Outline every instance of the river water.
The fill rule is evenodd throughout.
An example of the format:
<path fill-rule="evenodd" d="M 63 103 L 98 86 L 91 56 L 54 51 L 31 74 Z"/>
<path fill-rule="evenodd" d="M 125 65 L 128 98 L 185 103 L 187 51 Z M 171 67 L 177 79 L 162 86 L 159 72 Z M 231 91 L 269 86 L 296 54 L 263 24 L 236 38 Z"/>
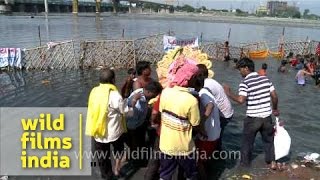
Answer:
<path fill-rule="evenodd" d="M 283 27 L 239 24 L 231 24 L 185 21 L 144 20 L 118 16 L 102 16 L 97 18 L 93 16 L 82 17 L 62 16 L 55 16 L 48 19 L 41 17 L 32 18 L 24 16 L 0 16 L 0 47 L 34 47 L 39 45 L 38 24 L 41 28 L 41 42 L 60 40 L 75 39 L 97 39 L 116 38 L 120 37 L 124 28 L 126 38 L 136 38 L 152 34 L 174 31 L 177 35 L 188 36 L 196 36 L 202 33 L 204 40 L 225 39 L 229 28 L 232 28 L 230 42 L 234 43 L 264 41 L 272 43 L 277 42 Z M 19 107 L 54 107 L 58 106 L 67 107 L 78 107 L 87 106 L 88 95 L 93 86 L 98 85 L 98 72 L 94 70 L 88 71 L 72 70 L 74 71 L 34 72 L 1 72 L 0 77 L 0 106 Z M 279 62 L 270 59 L 266 61 L 268 65 L 268 76 L 275 85 L 279 98 L 279 107 L 281 114 L 280 118 L 285 121 L 286 127 L 292 139 L 291 157 L 295 158 L 301 152 L 320 152 L 320 144 L 318 138 L 320 134 L 320 88 L 314 87 L 314 81 L 309 78 L 308 83 L 305 87 L 300 87 L 295 84 L 294 77 L 297 72 L 291 68 L 288 74 L 278 74 L 277 69 Z M 245 106 L 234 104 L 235 110 L 235 115 L 232 122 L 227 126 L 224 139 L 224 148 L 228 150 L 239 150 L 242 127 L 242 121 L 245 111 Z M 232 63 L 214 62 L 215 77 L 219 82 L 229 84 L 235 92 L 241 80 L 239 72 L 234 69 Z M 307 36 L 311 39 L 319 40 L 320 30 L 288 27 L 286 31 L 286 38 L 293 40 L 304 40 Z M 219 177 L 224 169 L 232 169 L 235 165 L 233 161 L 219 162 L 218 173 L 214 173 L 211 177 Z M 263 147 L 259 136 L 256 142 L 255 155 L 263 154 Z M 125 76 L 125 71 L 117 71 L 117 86 L 121 85 Z M 256 69 L 261 68 L 261 62 L 256 62 Z"/>

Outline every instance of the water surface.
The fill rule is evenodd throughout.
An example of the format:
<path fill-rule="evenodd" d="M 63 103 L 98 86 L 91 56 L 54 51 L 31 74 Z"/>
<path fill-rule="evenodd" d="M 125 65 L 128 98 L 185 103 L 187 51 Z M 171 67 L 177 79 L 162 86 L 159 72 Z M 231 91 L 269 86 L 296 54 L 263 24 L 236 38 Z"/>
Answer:
<path fill-rule="evenodd" d="M 59 16 L 46 18 L 38 17 L 33 19 L 23 16 L 0 16 L 0 47 L 34 47 L 39 45 L 38 30 L 38 24 L 41 28 L 41 42 L 72 39 L 96 39 L 119 38 L 122 34 L 122 29 L 125 29 L 125 38 L 136 38 L 148 35 L 166 32 L 170 30 L 181 36 L 197 36 L 203 33 L 203 39 L 209 41 L 226 39 L 228 28 L 232 29 L 230 42 L 234 43 L 264 41 L 271 43 L 277 43 L 283 27 L 237 24 L 228 24 L 201 22 L 150 20 L 134 19 L 119 17 L 85 17 Z M 86 107 L 89 93 L 92 88 L 98 84 L 98 71 L 94 70 L 87 71 L 73 70 L 65 71 L 37 72 L 1 72 L 0 77 L 0 107 L 8 106 L 13 107 Z M 279 107 L 281 114 L 280 118 L 286 122 L 286 128 L 292 137 L 292 157 L 296 157 L 299 152 L 320 152 L 320 144 L 318 138 L 320 134 L 320 88 L 314 87 L 314 81 L 309 78 L 308 84 L 304 87 L 296 86 L 294 79 L 296 71 L 292 69 L 286 74 L 277 74 L 278 61 L 272 59 L 265 61 L 269 64 L 268 75 L 276 88 L 279 98 Z M 245 105 L 234 104 L 235 110 L 235 115 L 232 122 L 227 126 L 224 139 L 224 149 L 229 150 L 239 150 L 242 130 L 242 120 L 245 115 Z M 233 90 L 236 91 L 241 80 L 239 72 L 233 68 L 233 63 L 214 62 L 213 69 L 215 73 L 215 77 L 219 82 L 230 84 Z M 293 40 L 302 40 L 308 37 L 316 40 L 320 35 L 320 29 L 293 28 L 286 28 L 286 38 Z M 212 177 L 218 178 L 225 169 L 231 169 L 236 166 L 234 161 L 228 160 L 217 163 L 216 171 L 210 171 Z M 123 70 L 116 73 L 117 84 L 120 89 L 124 80 L 126 72 Z M 255 149 L 255 155 L 263 154 L 263 147 L 259 134 Z M 261 68 L 261 62 L 256 62 L 256 69 Z"/>

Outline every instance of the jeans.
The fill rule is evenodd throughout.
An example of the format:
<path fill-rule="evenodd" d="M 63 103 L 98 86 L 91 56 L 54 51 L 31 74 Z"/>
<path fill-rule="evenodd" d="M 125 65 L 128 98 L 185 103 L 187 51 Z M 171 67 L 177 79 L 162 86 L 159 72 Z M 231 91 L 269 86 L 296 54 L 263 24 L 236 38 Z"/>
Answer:
<path fill-rule="evenodd" d="M 182 173 L 186 176 L 184 177 L 188 179 L 196 180 L 198 174 L 196 164 L 196 159 L 192 157 L 195 154 L 191 154 L 188 156 L 172 156 L 161 153 L 160 162 L 160 179 L 163 180 L 171 180 L 174 173 L 177 167 L 179 167 L 180 177 Z"/>
<path fill-rule="evenodd" d="M 265 156 L 265 160 L 268 164 L 275 160 L 274 149 L 274 124 L 273 124 L 271 116 L 265 118 L 246 117 L 244 120 L 243 134 L 242 138 L 241 153 L 241 165 L 246 167 L 250 166 L 252 155 L 254 143 L 257 132 L 260 132 L 264 146 Z"/>

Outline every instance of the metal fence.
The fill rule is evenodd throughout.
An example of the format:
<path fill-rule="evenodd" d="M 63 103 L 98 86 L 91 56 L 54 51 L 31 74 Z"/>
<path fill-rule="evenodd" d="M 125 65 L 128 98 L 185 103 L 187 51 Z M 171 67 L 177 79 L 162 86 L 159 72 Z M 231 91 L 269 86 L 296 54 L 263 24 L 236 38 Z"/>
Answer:
<path fill-rule="evenodd" d="M 82 42 L 69 41 L 57 43 L 52 43 L 47 46 L 43 46 L 35 48 L 25 49 L 22 58 L 23 66 L 28 69 L 38 69 L 42 70 L 49 69 L 71 69 L 104 67 L 125 68 L 134 67 L 138 61 L 148 61 L 154 64 L 160 60 L 161 60 L 164 54 L 162 42 L 163 40 L 163 33 L 133 40 L 112 40 L 80 41 Z M 287 55 L 291 51 L 297 54 L 314 53 L 319 41 L 300 41 L 298 42 L 284 42 L 284 48 Z M 223 42 L 209 42 L 201 45 L 199 48 L 213 60 L 223 60 L 225 50 Z M 242 44 L 238 46 L 229 46 L 231 58 L 239 58 L 242 52 L 250 50 L 251 51 L 268 48 L 267 44 L 263 42 L 256 43 Z M 277 49 L 275 46 L 273 49 Z"/>
<path fill-rule="evenodd" d="M 104 40 L 102 41 L 82 41 L 80 44 L 80 55 L 81 53 L 80 61 L 81 67 L 85 68 L 96 67 L 100 67 L 98 66 L 104 67 L 125 68 L 133 67 L 135 63 L 135 57 L 134 40 Z"/>
<path fill-rule="evenodd" d="M 75 54 L 74 41 L 65 41 L 67 42 L 55 43 L 49 44 L 49 46 L 43 46 L 35 48 L 25 49 L 23 55 L 22 59 L 23 65 L 27 69 L 38 69 L 42 70 L 47 69 L 59 69 L 78 68 L 79 66 L 79 61 L 75 59 Z"/>
<path fill-rule="evenodd" d="M 284 43 L 284 47 L 286 54 L 286 55 L 290 53 L 291 52 L 293 52 L 295 54 L 308 54 L 308 52 L 311 47 L 311 42 L 305 41 L 299 41 L 297 42 L 286 42 Z"/>
<path fill-rule="evenodd" d="M 316 54 L 316 50 L 320 42 L 320 41 L 311 41 L 308 49 L 308 53 L 312 54 Z"/>
<path fill-rule="evenodd" d="M 136 39 L 134 42 L 136 58 L 136 61 L 146 61 L 150 62 L 154 64 L 162 59 L 162 58 L 164 54 L 163 47 L 162 42 L 163 44 L 163 34 L 157 34 L 159 35 L 150 36 L 142 38 Z"/>
<path fill-rule="evenodd" d="M 204 44 L 199 48 L 205 53 L 207 53 L 211 60 L 224 60 L 225 50 L 224 43 L 222 42 L 215 42 L 213 43 L 208 43 Z M 239 58 L 241 54 L 241 47 L 233 46 L 229 46 L 229 51 L 231 59 L 232 58 Z"/>

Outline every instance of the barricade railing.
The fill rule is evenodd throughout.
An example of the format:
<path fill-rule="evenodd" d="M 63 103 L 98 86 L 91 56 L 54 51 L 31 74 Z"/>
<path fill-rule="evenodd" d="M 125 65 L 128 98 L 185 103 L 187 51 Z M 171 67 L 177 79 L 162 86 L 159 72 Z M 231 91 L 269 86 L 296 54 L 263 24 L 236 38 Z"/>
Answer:
<path fill-rule="evenodd" d="M 75 57 L 74 45 L 74 41 L 69 41 L 57 43 L 52 43 L 45 46 L 34 48 L 25 49 L 23 53 L 22 59 L 23 65 L 26 69 L 38 69 L 42 70 L 49 69 L 75 69 L 79 67 L 79 62 Z"/>
<path fill-rule="evenodd" d="M 81 67 L 86 68 L 97 67 L 101 66 L 102 67 L 112 67 L 117 69 L 120 68 L 126 68 L 133 67 L 135 62 L 135 55 L 134 40 L 103 40 L 101 41 L 82 41 L 80 44 L 80 61 Z"/>
<path fill-rule="evenodd" d="M 135 62 L 140 61 L 147 61 L 152 63 L 153 64 L 161 60 L 164 54 L 163 47 L 162 42 L 163 44 L 163 35 L 165 34 L 159 34 L 155 35 L 142 38 L 139 38 L 134 40 L 135 56 Z"/>
<path fill-rule="evenodd" d="M 309 41 L 298 41 L 294 42 L 285 42 L 284 45 L 284 49 L 286 53 L 286 55 L 290 53 L 291 52 L 293 52 L 295 54 L 299 54 L 303 55 L 304 54 L 308 54 L 309 49 L 310 45 L 311 45 Z"/>
<path fill-rule="evenodd" d="M 23 67 L 30 70 L 35 69 L 45 70 L 48 69 L 71 69 L 86 68 L 109 67 L 117 68 L 115 69 L 134 67 L 138 61 L 148 61 L 154 64 L 161 60 L 164 54 L 163 45 L 163 34 L 159 34 L 141 38 L 125 40 L 126 39 L 116 40 L 96 40 L 74 41 L 73 40 L 56 43 L 49 43 L 45 46 L 25 49 L 22 57 Z M 269 48 L 267 43 L 263 42 L 257 42 L 255 43 L 243 43 L 239 45 L 229 47 L 230 57 L 239 59 L 243 54 L 244 52 L 268 49 L 274 52 L 280 48 L 273 45 Z M 294 54 L 314 54 L 319 41 L 297 41 L 295 42 L 284 42 L 283 47 L 286 55 L 290 52 L 294 52 Z M 211 60 L 224 60 L 225 48 L 223 42 L 217 41 L 215 42 L 210 42 L 202 43 L 199 49 L 208 54 Z"/>

